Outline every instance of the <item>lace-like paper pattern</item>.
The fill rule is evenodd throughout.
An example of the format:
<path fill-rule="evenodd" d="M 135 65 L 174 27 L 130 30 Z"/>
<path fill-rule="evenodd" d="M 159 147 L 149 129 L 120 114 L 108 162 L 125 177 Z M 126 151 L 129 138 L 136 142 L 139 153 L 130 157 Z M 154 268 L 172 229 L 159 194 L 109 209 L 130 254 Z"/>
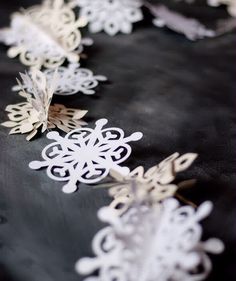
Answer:
<path fill-rule="evenodd" d="M 192 281 L 205 279 L 211 269 L 211 262 L 206 252 L 215 253 L 220 253 L 223 249 L 223 245 L 221 241 L 214 238 L 210 239 L 205 242 L 201 242 L 202 229 L 199 222 L 209 214 L 212 208 L 212 204 L 208 202 L 203 203 L 197 210 L 190 206 L 186 206 L 180 207 L 178 201 L 174 199 L 167 199 L 160 205 L 156 205 L 151 208 L 144 206 L 139 206 L 133 207 L 121 217 L 113 210 L 108 207 L 103 208 L 98 212 L 99 219 L 110 225 L 99 231 L 94 238 L 92 245 L 93 250 L 95 254 L 95 258 L 83 258 L 76 264 L 76 268 L 79 273 L 84 275 L 91 274 L 98 269 L 98 276 L 85 279 L 87 281 L 112 281 L 116 280 L 133 281 L 148 281 L 153 280 L 166 281 L 170 280 L 177 281 Z"/>
<path fill-rule="evenodd" d="M 77 129 L 69 133 L 63 138 L 56 132 L 52 132 L 47 135 L 48 138 L 56 141 L 45 147 L 42 153 L 43 161 L 34 161 L 29 164 L 30 168 L 35 169 L 39 169 L 43 167 L 47 167 L 47 173 L 50 178 L 59 181 L 65 181 L 69 182 L 63 187 L 63 192 L 70 193 L 76 191 L 78 182 L 82 182 L 88 184 L 99 182 L 100 180 L 108 175 L 110 169 L 116 170 L 122 174 L 128 174 L 130 170 L 126 167 L 121 167 L 120 164 L 126 160 L 131 153 L 131 148 L 128 143 L 132 141 L 136 141 L 142 138 L 142 133 L 137 132 L 125 138 L 123 130 L 116 128 L 102 128 L 109 122 L 105 119 L 101 119 L 96 122 L 96 129 L 85 128 Z"/>
<path fill-rule="evenodd" d="M 58 70 L 59 78 L 60 76 L 59 81 L 55 94 L 62 95 L 70 95 L 81 92 L 82 93 L 87 95 L 91 95 L 95 93 L 94 88 L 97 87 L 100 81 L 105 81 L 108 79 L 104 76 L 100 75 L 93 75 L 93 73 L 91 70 L 84 68 L 79 68 L 81 67 L 77 64 L 71 64 L 67 67 L 60 67 Z M 52 70 L 48 70 L 47 69 L 46 74 L 50 80 L 53 75 L 53 71 Z"/>
<path fill-rule="evenodd" d="M 71 3 L 80 7 L 80 15 L 88 20 L 89 24 L 89 30 L 94 33 L 99 32 L 103 30 L 108 34 L 112 36 L 120 32 L 128 34 L 132 32 L 132 24 L 141 20 L 143 17 L 141 9 L 142 1 L 138 0 L 72 0 Z"/>
<path fill-rule="evenodd" d="M 110 175 L 113 181 L 110 185 L 109 193 L 114 199 L 110 206 L 115 209 L 121 214 L 127 210 L 134 202 L 141 202 L 144 198 L 148 198 L 149 203 L 157 203 L 169 197 L 174 196 L 178 189 L 178 185 L 172 183 L 174 180 L 177 174 L 187 169 L 193 162 L 196 158 L 197 154 L 192 153 L 188 153 L 181 156 L 177 153 L 170 156 L 157 165 L 153 166 L 145 172 L 143 167 L 141 165 L 132 171 L 126 176 L 121 175 L 115 171 L 111 171 Z M 135 186 L 135 190 L 133 190 L 133 183 Z"/>
<path fill-rule="evenodd" d="M 80 58 L 79 54 L 81 43 L 81 34 L 78 28 L 85 25 L 86 21 L 82 19 L 76 20 L 73 10 L 61 0 L 50 0 L 42 2 L 44 3 L 40 6 L 35 6 L 26 10 L 21 13 L 16 13 L 12 15 L 11 26 L 10 28 L 1 30 L 0 35 L 1 41 L 8 45 L 13 45 L 8 51 L 8 56 L 12 58 L 19 56 L 22 63 L 28 66 L 34 66 L 39 68 L 43 66 L 47 68 L 54 68 L 62 64 L 66 59 L 70 62 L 77 62 Z"/>
<path fill-rule="evenodd" d="M 104 76 L 100 75 L 93 75 L 93 72 L 91 70 L 84 68 L 80 68 L 80 64 L 69 64 L 68 67 L 62 67 L 62 66 L 57 69 L 58 77 L 57 87 L 56 88 L 54 94 L 66 96 L 64 95 L 72 95 L 78 93 L 82 93 L 87 95 L 91 95 L 95 93 L 94 87 L 97 87 L 100 81 L 105 81 L 108 79 Z M 54 70 L 49 69 L 44 71 L 48 82 L 52 79 L 54 74 Z M 20 86 L 14 86 L 12 91 L 16 91 L 20 90 Z M 27 91 L 32 92 L 32 88 L 28 88 Z"/>
<path fill-rule="evenodd" d="M 29 133 L 26 139 L 31 140 L 39 131 L 44 132 L 48 129 L 54 128 L 56 127 L 66 132 L 88 124 L 80 119 L 88 112 L 86 110 L 82 110 L 67 108 L 65 106 L 57 104 L 51 105 L 52 98 L 57 82 L 57 76 L 55 71 L 50 84 L 47 82 L 46 77 L 43 73 L 35 69 L 32 72 L 31 77 L 27 74 L 21 74 L 23 85 L 18 81 L 19 85 L 22 90 L 19 94 L 25 98 L 26 98 L 26 102 L 19 103 L 14 105 L 9 105 L 5 108 L 8 113 L 9 121 L 2 123 L 3 126 L 11 128 L 10 134 L 22 134 Z M 31 94 L 27 93 L 23 88 L 30 89 Z"/>

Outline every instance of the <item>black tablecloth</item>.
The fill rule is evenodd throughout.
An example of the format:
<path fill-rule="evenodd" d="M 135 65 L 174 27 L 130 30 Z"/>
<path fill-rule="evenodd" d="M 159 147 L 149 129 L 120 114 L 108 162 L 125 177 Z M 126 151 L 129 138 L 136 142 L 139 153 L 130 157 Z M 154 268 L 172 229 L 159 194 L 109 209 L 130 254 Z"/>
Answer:
<path fill-rule="evenodd" d="M 133 154 L 126 163 L 131 169 L 141 164 L 148 168 L 176 151 L 181 153 L 194 152 L 199 153 L 199 158 L 189 170 L 181 175 L 181 179 L 195 178 L 198 182 L 192 189 L 185 191 L 184 195 L 197 204 L 209 199 L 214 202 L 214 211 L 204 222 L 204 239 L 216 236 L 224 241 L 227 250 L 221 255 L 212 257 L 213 263 L 213 271 L 208 280 L 235 280 L 235 252 L 236 248 L 235 199 L 235 146 L 236 142 L 235 111 L 236 102 L 235 93 L 236 57 L 235 32 L 215 39 L 207 39 L 193 43 L 188 41 L 183 37 L 165 29 L 157 29 L 147 22 L 136 25 L 134 32 L 130 35 L 119 35 L 112 38 L 104 34 L 91 35 L 95 42 L 94 46 L 87 49 L 88 59 L 82 63 L 97 74 L 104 74 L 109 78 L 109 82 L 99 86 L 94 96 L 87 96 L 80 94 L 68 97 L 56 97 L 54 101 L 73 107 L 88 109 L 87 120 L 92 127 L 98 118 L 107 118 L 110 125 L 123 128 L 127 134 L 137 131 L 142 131 L 144 135 L 142 140 L 132 144 Z M 66 195 L 61 191 L 62 183 L 53 181 L 46 176 L 45 170 L 35 172 L 27 167 L 31 160 L 40 160 L 42 148 L 50 142 L 44 135 L 28 143 L 23 135 L 8 136 L 8 128 L 0 127 L 1 159 L 0 173 L 1 177 L 0 192 L 0 280 L 27 281 L 67 281 L 84 280 L 74 272 L 74 264 L 78 258 L 92 255 L 91 242 L 94 235 L 102 226 L 96 216 L 97 209 L 111 202 L 105 189 L 97 189 L 81 184 L 79 191 L 74 194 Z M 18 72 L 26 70 L 17 59 L 9 59 L 6 55 L 6 46 L 0 46 L 0 122 L 7 120 L 7 116 L 4 110 L 7 105 L 22 101 L 21 97 L 11 91 Z M 0 27 L 9 25 L 9 14 L 21 6 L 33 5 L 36 1 L 24 0 L 4 1 L 0 2 Z M 212 9 L 207 8 L 207 17 L 211 14 Z M 197 12 L 203 16 L 202 10 L 199 8 Z"/>

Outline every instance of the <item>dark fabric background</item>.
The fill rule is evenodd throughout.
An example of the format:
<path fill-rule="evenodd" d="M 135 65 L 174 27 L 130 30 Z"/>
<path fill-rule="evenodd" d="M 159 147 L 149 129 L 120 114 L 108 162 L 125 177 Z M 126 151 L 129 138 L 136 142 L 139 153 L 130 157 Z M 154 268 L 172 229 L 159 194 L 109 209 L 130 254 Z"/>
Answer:
<path fill-rule="evenodd" d="M 235 108 L 236 104 L 235 93 L 236 57 L 235 32 L 215 39 L 207 39 L 193 43 L 188 41 L 183 37 L 165 29 L 161 30 L 151 26 L 150 21 L 135 25 L 134 33 L 130 35 L 119 35 L 113 38 L 103 34 L 91 35 L 96 44 L 87 50 L 89 59 L 82 64 L 91 69 L 97 74 L 104 74 L 109 78 L 109 82 L 98 87 L 96 95 L 92 96 L 76 95 L 69 97 L 56 97 L 55 101 L 71 106 L 90 110 L 86 119 L 92 127 L 96 119 L 105 117 L 109 119 L 109 125 L 123 128 L 127 134 L 141 130 L 144 134 L 143 140 L 132 144 L 133 154 L 126 163 L 131 169 L 141 164 L 148 168 L 174 152 L 195 152 L 199 154 L 199 158 L 189 170 L 181 175 L 181 179 L 197 178 L 196 186 L 185 192 L 185 196 L 197 204 L 207 200 L 214 201 L 214 210 L 210 217 L 203 222 L 204 228 L 203 238 L 218 237 L 225 241 L 226 249 L 222 255 L 213 257 L 213 271 L 208 280 L 235 280 L 235 242 L 236 228 L 235 219 L 236 203 L 235 167 L 236 121 Z M 42 148 L 50 142 L 44 135 L 28 143 L 23 135 L 8 136 L 8 128 L 0 127 L 1 160 L 0 173 L 1 180 L 0 189 L 0 281 L 73 281 L 84 280 L 74 272 L 74 264 L 78 258 L 92 255 L 91 242 L 94 235 L 102 226 L 95 216 L 98 208 L 107 204 L 110 200 L 105 190 L 95 190 L 90 186 L 81 185 L 77 193 L 70 195 L 63 194 L 61 190 L 62 184 L 49 179 L 44 170 L 38 172 L 28 169 L 28 163 L 33 160 L 39 160 Z M 10 92 L 19 71 L 26 70 L 17 59 L 9 59 L 6 55 L 6 46 L 0 46 L 0 122 L 8 120 L 4 110 L 7 105 L 23 101 L 16 93 Z M 1 0 L 0 5 L 0 27 L 8 26 L 10 13 L 22 6 L 26 7 L 37 2 L 28 0 Z M 199 6 L 194 13 L 208 21 L 216 18 L 216 10 Z M 221 14 L 225 13 L 221 10 L 217 10 Z"/>

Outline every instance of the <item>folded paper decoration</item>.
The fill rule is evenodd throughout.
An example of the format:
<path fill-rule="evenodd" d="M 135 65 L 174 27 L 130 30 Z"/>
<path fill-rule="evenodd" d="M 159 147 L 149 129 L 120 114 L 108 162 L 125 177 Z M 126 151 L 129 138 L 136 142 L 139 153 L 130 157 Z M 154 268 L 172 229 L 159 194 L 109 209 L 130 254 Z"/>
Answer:
<path fill-rule="evenodd" d="M 91 95 L 95 93 L 94 88 L 98 86 L 99 81 L 105 81 L 108 79 L 104 76 L 100 75 L 95 76 L 91 70 L 84 68 L 80 68 L 80 64 L 74 63 L 76 64 L 70 64 L 66 67 L 61 66 L 57 69 L 58 77 L 57 86 L 55 90 L 54 94 L 61 95 L 72 95 L 78 93 L 82 93 L 87 95 Z M 54 70 L 48 69 L 44 71 L 48 82 L 52 80 L 54 74 Z M 20 91 L 20 86 L 18 85 L 13 87 L 13 91 Z M 30 92 L 33 90 L 29 87 L 26 91 Z"/>
<path fill-rule="evenodd" d="M 19 56 L 22 63 L 28 66 L 34 66 L 39 68 L 43 66 L 47 68 L 55 68 L 62 64 L 66 59 L 70 62 L 78 62 L 80 57 L 79 52 L 79 48 L 81 44 L 81 34 L 78 28 L 86 25 L 86 21 L 83 19 L 76 20 L 75 14 L 68 4 L 64 4 L 64 0 L 46 0 L 42 5 L 34 6 L 21 12 L 15 13 L 12 16 L 10 28 L 5 28 L 0 31 L 0 39 L 7 45 L 13 46 L 8 51 L 8 56 L 12 58 Z"/>
<path fill-rule="evenodd" d="M 25 98 L 25 102 L 6 106 L 9 119 L 1 125 L 11 128 L 10 134 L 28 134 L 26 139 L 30 140 L 39 132 L 44 132 L 48 129 L 57 128 L 67 133 L 63 138 L 57 131 L 47 133 L 47 138 L 54 141 L 45 147 L 42 152 L 42 161 L 33 161 L 28 165 L 32 169 L 46 168 L 48 177 L 54 180 L 66 182 L 62 190 L 66 193 L 76 192 L 79 183 L 92 184 L 97 183 L 109 175 L 112 179 L 111 183 L 106 185 L 113 200 L 109 207 L 102 208 L 98 213 L 99 219 L 109 225 L 95 235 L 92 245 L 95 258 L 83 258 L 76 263 L 76 270 L 82 275 L 95 274 L 85 280 L 90 281 L 200 281 L 206 278 L 211 270 L 211 261 L 207 253 L 219 254 L 224 248 L 223 242 L 215 238 L 202 242 L 202 228 L 199 222 L 210 214 L 212 207 L 211 202 L 205 202 L 196 209 L 191 206 L 181 206 L 177 200 L 171 197 L 175 196 L 180 186 L 173 182 L 177 174 L 187 169 L 198 156 L 192 152 L 181 156 L 175 153 L 160 163 L 146 170 L 141 166 L 131 171 L 128 167 L 120 165 L 132 154 L 129 142 L 141 140 L 142 132 L 135 132 L 126 138 L 123 129 L 113 127 L 103 128 L 109 122 L 105 118 L 97 121 L 94 129 L 80 127 L 88 123 L 81 120 L 88 111 L 69 108 L 59 104 L 51 105 L 53 95 L 71 95 L 79 92 L 88 95 L 95 94 L 94 89 L 100 81 L 106 81 L 106 76 L 95 75 L 89 69 L 81 68 L 78 62 L 83 51 L 83 46 L 91 44 L 91 39 L 82 39 L 79 29 L 89 23 L 90 32 L 104 31 L 113 36 L 119 32 L 131 34 L 133 23 L 140 21 L 143 17 L 141 6 L 146 6 L 154 16 L 154 24 L 159 27 L 165 26 L 177 32 L 182 33 L 190 40 L 216 36 L 235 27 L 235 23 L 227 20 L 215 31 L 209 30 L 197 20 L 187 18 L 159 4 L 155 5 L 143 0 L 67 0 L 45 0 L 42 5 L 33 7 L 18 13 L 13 14 L 10 28 L 0 30 L 0 40 L 10 47 L 7 55 L 12 58 L 19 56 L 21 63 L 31 67 L 29 74 L 20 74 L 22 79 L 12 90 L 19 91 L 19 95 Z M 236 16 L 236 0 L 207 0 L 211 6 L 226 4 L 231 15 Z M 81 18 L 77 20 L 72 9 L 79 6 Z M 66 61 L 68 62 L 67 67 L 61 65 Z M 37 69 L 46 68 L 43 73 Z"/>
<path fill-rule="evenodd" d="M 201 39 L 205 37 L 212 37 L 216 36 L 214 31 L 207 28 L 201 23 L 197 20 L 192 18 L 188 18 L 178 13 L 171 10 L 165 6 L 164 5 L 156 4 L 157 5 L 146 3 L 147 7 L 149 8 L 151 13 L 155 16 L 155 19 L 153 20 L 153 24 L 158 27 L 163 27 L 165 26 L 174 31 L 180 33 L 184 34 L 189 40 L 193 40 Z"/>
<path fill-rule="evenodd" d="M 121 217 L 112 209 L 108 207 L 103 208 L 97 213 L 100 220 L 110 225 L 97 232 L 93 240 L 92 247 L 95 254 L 95 258 L 83 258 L 77 262 L 76 269 L 79 273 L 85 275 L 94 273 L 95 271 L 99 274 L 84 280 L 103 281 L 112 281 L 116 280 L 129 281 L 150 281 L 154 280 L 163 281 L 190 281 L 203 280 L 207 276 L 211 269 L 211 262 L 206 252 L 218 254 L 222 251 L 224 247 L 221 241 L 214 238 L 210 239 L 205 242 L 201 242 L 202 230 L 199 222 L 207 216 L 211 211 L 213 205 L 209 202 L 205 202 L 196 210 L 190 206 L 179 206 L 178 201 L 172 198 L 165 200 L 162 204 L 158 204 L 151 207 L 135 205 L 131 208 Z"/>
<path fill-rule="evenodd" d="M 19 133 L 22 134 L 29 133 L 26 139 L 31 140 L 39 131 L 44 132 L 48 129 L 54 128 L 56 127 L 68 133 L 72 129 L 88 124 L 80 119 L 88 112 L 86 110 L 82 110 L 67 108 L 65 106 L 57 104 L 51 105 L 52 97 L 57 86 L 57 73 L 55 72 L 50 83 L 48 82 L 44 73 L 36 69 L 32 69 L 31 76 L 27 74 L 20 74 L 23 82 L 23 86 L 18 80 L 18 82 L 22 90 L 19 94 L 26 98 L 26 102 L 19 103 L 14 105 L 9 105 L 5 108 L 8 113 L 9 121 L 2 123 L 3 126 L 11 128 L 10 134 L 15 134 Z M 28 93 L 23 89 L 30 89 Z"/>
<path fill-rule="evenodd" d="M 132 24 L 141 20 L 142 20 L 143 16 L 141 9 L 142 4 L 142 0 L 71 0 L 71 6 L 80 6 L 80 16 L 87 19 L 89 23 L 89 30 L 94 33 L 99 32 L 103 30 L 108 34 L 112 36 L 117 34 L 118 32 L 127 33 L 125 34 L 131 33 L 132 29 Z"/>
<path fill-rule="evenodd" d="M 110 171 L 110 175 L 113 180 L 110 184 L 109 194 L 114 198 L 110 206 L 115 209 L 121 214 L 125 212 L 134 202 L 141 202 L 144 198 L 148 199 L 149 203 L 157 203 L 169 197 L 174 196 L 178 189 L 178 185 L 173 183 L 174 179 L 175 179 L 177 174 L 187 169 L 193 162 L 196 158 L 197 154 L 192 153 L 188 153 L 181 156 L 177 152 L 170 156 L 157 165 L 153 166 L 145 172 L 143 167 L 141 165 L 132 171 L 126 176 L 124 176 L 115 171 Z M 135 190 L 133 190 L 133 183 L 135 186 Z"/>
<path fill-rule="evenodd" d="M 63 192 L 68 193 L 76 192 L 78 182 L 82 182 L 88 184 L 99 182 L 102 178 L 106 177 L 111 169 L 115 170 L 122 174 L 127 175 L 129 172 L 129 168 L 120 166 L 120 164 L 126 160 L 131 153 L 131 148 L 128 143 L 132 141 L 139 141 L 142 137 L 142 133 L 137 132 L 125 138 L 123 130 L 116 128 L 102 128 L 109 122 L 105 119 L 101 119 L 96 122 L 96 129 L 86 128 L 82 128 L 74 130 L 69 133 L 63 138 L 56 132 L 52 132 L 48 133 L 47 137 L 56 141 L 43 148 L 45 149 L 42 152 L 43 161 L 34 161 L 29 164 L 30 169 L 39 169 L 47 166 L 47 175 L 51 178 L 58 181 L 65 181 L 69 182 L 63 187 Z"/>

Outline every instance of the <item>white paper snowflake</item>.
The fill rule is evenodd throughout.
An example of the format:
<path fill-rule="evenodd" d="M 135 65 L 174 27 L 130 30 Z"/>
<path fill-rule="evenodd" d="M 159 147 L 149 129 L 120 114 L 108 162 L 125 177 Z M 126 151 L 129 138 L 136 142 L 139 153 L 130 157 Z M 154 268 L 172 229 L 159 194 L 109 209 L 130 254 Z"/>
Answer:
<path fill-rule="evenodd" d="M 141 202 L 144 198 L 147 198 L 149 202 L 155 204 L 169 197 L 174 196 L 179 188 L 179 185 L 172 182 L 175 180 L 177 174 L 186 170 L 193 162 L 196 158 L 198 154 L 192 153 L 188 153 L 181 156 L 177 153 L 175 153 L 170 156 L 158 164 L 150 168 L 146 172 L 142 166 L 137 167 L 126 176 L 124 176 L 115 171 L 110 171 L 110 176 L 113 181 L 106 186 L 109 187 L 110 185 L 109 193 L 114 199 L 110 206 L 115 209 L 121 214 L 127 210 L 133 203 L 135 201 Z M 135 185 L 135 190 L 133 190 L 133 185 Z"/>
<path fill-rule="evenodd" d="M 95 93 L 94 88 L 98 86 L 99 81 L 105 81 L 108 79 L 104 76 L 100 75 L 95 76 L 91 70 L 84 68 L 80 68 L 80 64 L 69 64 L 68 67 L 62 67 L 62 66 L 57 69 L 58 80 L 54 94 L 66 96 L 71 95 L 78 93 L 82 93 L 87 95 L 91 95 Z M 49 69 L 43 71 L 47 78 L 47 81 L 51 81 L 55 70 Z M 13 91 L 19 91 L 20 87 L 18 85 L 13 87 Z M 29 92 L 33 89 L 29 89 L 25 89 Z"/>
<path fill-rule="evenodd" d="M 45 73 L 41 72 L 35 68 L 31 70 L 31 75 L 21 73 L 22 83 L 18 80 L 18 85 L 19 95 L 25 98 L 27 101 L 16 104 L 7 106 L 6 110 L 8 113 L 9 121 L 4 122 L 0 125 L 11 128 L 9 134 L 23 134 L 28 133 L 27 140 L 31 140 L 38 132 L 45 132 L 47 129 L 58 128 L 65 132 L 68 132 L 73 129 L 77 128 L 88 124 L 81 119 L 87 112 L 87 110 L 81 110 L 73 108 L 67 108 L 63 105 L 57 104 L 51 105 L 53 95 L 56 88 L 58 80 L 57 71 L 54 71 L 51 79 L 47 80 Z"/>
<path fill-rule="evenodd" d="M 91 95 L 95 93 L 94 88 L 98 86 L 99 81 L 106 81 L 107 79 L 106 77 L 101 75 L 97 75 L 95 76 L 91 70 L 84 68 L 80 68 L 80 64 L 71 64 L 67 67 L 62 67 L 58 68 L 58 73 L 60 78 L 58 86 L 56 90 L 55 94 L 62 95 L 71 95 L 80 92 L 87 95 Z M 51 79 L 53 72 L 52 70 L 46 70 L 46 73 L 48 77 L 48 79 Z"/>
<path fill-rule="evenodd" d="M 214 31 L 209 29 L 196 19 L 192 18 L 185 17 L 185 16 L 175 11 L 171 10 L 167 7 L 163 5 L 157 4 L 148 4 L 147 6 L 150 10 L 150 11 L 155 17 L 154 21 L 153 19 L 153 24 L 158 27 L 163 27 L 165 26 L 174 31 L 178 33 L 184 34 L 189 40 L 193 40 L 193 41 L 207 37 L 212 37 L 216 36 Z"/>
<path fill-rule="evenodd" d="M 221 241 L 214 238 L 210 239 L 205 242 L 201 242 L 202 230 L 199 222 L 209 214 L 212 208 L 212 204 L 208 202 L 203 203 L 197 210 L 190 206 L 186 206 L 180 207 L 178 201 L 174 199 L 167 199 L 162 203 L 151 208 L 146 206 L 134 206 L 125 214 L 121 217 L 113 210 L 108 207 L 102 208 L 98 213 L 99 219 L 110 225 L 99 231 L 94 238 L 92 247 L 96 257 L 92 258 L 84 258 L 77 262 L 76 268 L 79 273 L 85 275 L 90 274 L 98 270 L 98 276 L 86 278 L 87 281 L 112 281 L 116 280 L 129 281 L 190 281 L 203 280 L 209 273 L 211 269 L 211 262 L 206 252 L 213 253 L 220 253 L 224 247 Z"/>
<path fill-rule="evenodd" d="M 79 53 L 81 50 L 81 34 L 78 28 L 85 25 L 86 21 L 82 19 L 77 20 L 73 11 L 63 0 L 47 0 L 49 1 L 44 1 L 42 5 L 34 6 L 22 12 L 15 13 L 12 15 L 11 26 L 0 31 L 0 39 L 7 45 L 13 46 L 8 51 L 8 56 L 12 58 L 19 56 L 22 63 L 28 66 L 34 66 L 39 68 L 43 66 L 47 68 L 54 68 L 62 64 L 66 59 L 70 62 L 77 62 L 80 58 Z"/>
<path fill-rule="evenodd" d="M 119 31 L 126 34 L 131 33 L 132 29 L 132 24 L 141 20 L 143 17 L 141 9 L 142 4 L 142 0 L 72 0 L 71 3 L 80 7 L 80 16 L 87 19 L 89 23 L 89 30 L 94 33 L 99 32 L 103 30 L 108 34 L 112 36 L 118 33 Z"/>
<path fill-rule="evenodd" d="M 134 133 L 128 137 L 125 137 L 123 130 L 116 128 L 103 128 L 108 121 L 105 119 L 101 119 L 96 122 L 96 129 L 86 128 L 82 128 L 74 130 L 69 133 L 63 138 L 56 132 L 52 132 L 48 133 L 47 137 L 56 141 L 51 144 L 46 146 L 42 152 L 43 161 L 34 161 L 29 164 L 31 169 L 39 169 L 43 167 L 47 167 L 47 173 L 50 178 L 59 181 L 69 181 L 63 188 L 64 193 L 71 193 L 77 190 L 77 182 L 82 182 L 88 184 L 96 183 L 108 175 L 110 169 L 116 170 L 123 174 L 129 174 L 129 168 L 120 166 L 120 164 L 126 160 L 131 153 L 130 141 L 136 141 L 142 138 L 142 133 L 138 132 Z"/>

